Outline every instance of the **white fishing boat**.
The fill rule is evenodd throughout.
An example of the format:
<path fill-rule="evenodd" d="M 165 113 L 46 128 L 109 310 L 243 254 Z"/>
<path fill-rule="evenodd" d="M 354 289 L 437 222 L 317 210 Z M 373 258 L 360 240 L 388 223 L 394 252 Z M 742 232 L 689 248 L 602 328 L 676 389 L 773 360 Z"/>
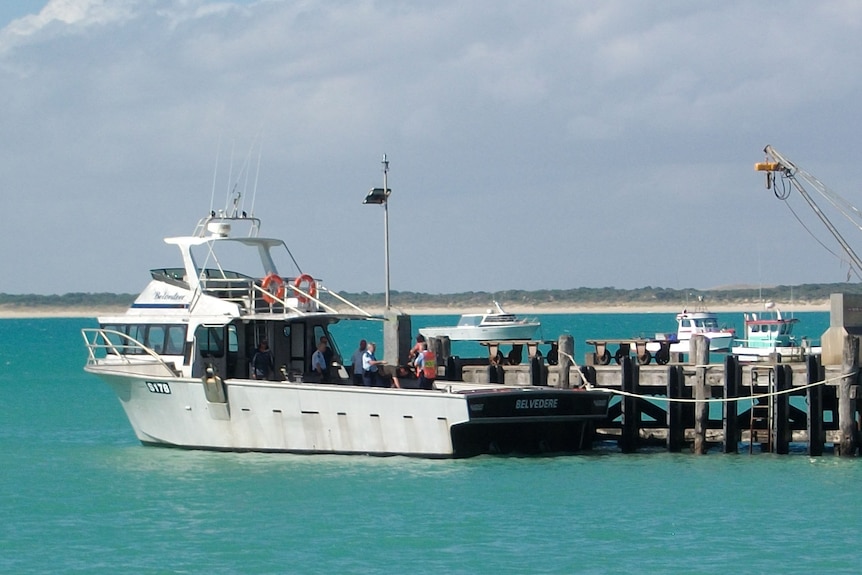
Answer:
<path fill-rule="evenodd" d="M 520 318 L 513 314 L 506 312 L 498 302 L 493 301 L 497 311 L 489 309 L 484 313 L 462 314 L 456 326 L 428 327 L 420 328 L 419 332 L 426 337 L 447 337 L 452 341 L 490 341 L 523 340 L 533 339 L 541 324 L 538 320 Z"/>
<path fill-rule="evenodd" d="M 745 339 L 735 341 L 730 351 L 741 361 L 760 361 L 773 358 L 779 361 L 800 360 L 806 355 L 813 353 L 821 353 L 821 348 L 813 345 L 806 337 L 798 338 L 793 334 L 793 328 L 800 321 L 796 318 L 790 318 L 783 316 L 780 310 L 771 302 L 766 302 L 764 313 L 744 313 Z"/>
<path fill-rule="evenodd" d="M 703 304 L 703 298 L 699 297 L 697 306 L 694 311 L 683 310 L 676 317 L 678 328 L 676 333 L 656 333 L 656 341 L 671 341 L 669 348 L 670 352 L 689 353 L 692 336 L 701 335 L 708 339 L 710 352 L 729 352 L 735 333 L 734 328 L 719 327 L 717 314 L 708 310 Z M 649 351 L 654 351 L 648 346 Z"/>
<path fill-rule="evenodd" d="M 166 238 L 165 242 L 179 249 L 181 266 L 151 270 L 151 281 L 124 314 L 98 318 L 99 327 L 82 330 L 88 352 L 85 370 L 99 377 L 114 390 L 138 439 L 144 444 L 210 450 L 463 457 L 482 453 L 538 450 L 573 451 L 586 447 L 593 422 L 607 416 L 609 396 L 604 392 L 543 387 L 487 385 L 437 380 L 436 389 L 426 390 L 352 386 L 329 326 L 341 321 L 377 320 L 302 271 L 282 240 L 259 236 L 260 220 L 233 212 L 214 212 L 200 221 L 191 236 Z M 311 356 L 322 336 L 329 339 L 332 361 L 329 377 L 310 382 Z M 266 378 L 253 378 L 250 364 L 261 341 L 268 340 L 274 369 Z"/>

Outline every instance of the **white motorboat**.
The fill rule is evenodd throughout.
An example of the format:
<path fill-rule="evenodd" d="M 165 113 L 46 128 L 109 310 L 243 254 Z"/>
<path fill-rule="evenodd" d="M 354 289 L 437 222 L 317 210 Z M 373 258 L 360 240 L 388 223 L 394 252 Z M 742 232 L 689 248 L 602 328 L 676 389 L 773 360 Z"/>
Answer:
<path fill-rule="evenodd" d="M 730 351 L 741 361 L 762 361 L 772 358 L 780 361 L 801 360 L 805 355 L 821 353 L 821 347 L 812 345 L 810 339 L 803 337 L 798 339 L 793 333 L 793 328 L 800 321 L 796 318 L 784 317 L 779 309 L 771 302 L 766 302 L 765 307 L 765 312 L 761 314 L 749 313 L 744 313 L 745 339 L 735 341 Z"/>
<path fill-rule="evenodd" d="M 489 309 L 484 313 L 472 314 L 462 314 L 456 326 L 430 327 L 419 328 L 419 332 L 426 337 L 447 337 L 452 341 L 487 341 L 528 340 L 533 339 L 541 324 L 538 320 L 523 319 L 505 311 L 499 303 L 495 301 L 496 311 Z"/>
<path fill-rule="evenodd" d="M 676 333 L 656 333 L 656 341 L 670 341 L 669 352 L 690 353 L 690 342 L 693 335 L 701 335 L 709 339 L 710 352 L 729 352 L 736 331 L 732 328 L 720 327 L 716 313 L 709 311 L 704 306 L 700 297 L 699 304 L 693 312 L 686 309 L 676 315 L 678 328 Z"/>
<path fill-rule="evenodd" d="M 199 222 L 192 235 L 164 240 L 180 250 L 181 267 L 151 269 L 151 281 L 124 314 L 98 318 L 99 327 L 82 330 L 89 355 L 84 370 L 98 376 L 114 390 L 138 439 L 144 444 L 209 450 L 464 457 L 482 453 L 538 450 L 575 451 L 586 447 L 593 423 L 607 416 L 609 395 L 598 391 L 440 381 L 433 390 L 352 386 L 329 326 L 340 321 L 376 319 L 323 286 L 321 281 L 301 271 L 283 241 L 259 236 L 260 220 L 235 213 L 213 212 Z M 309 382 L 311 356 L 322 336 L 329 338 L 332 354 L 331 375 L 322 381 Z M 268 340 L 275 368 L 267 379 L 253 379 L 249 373 L 254 351 L 262 340 Z M 333 305 L 348 306 L 349 312 L 338 311 Z M 296 275 L 284 275 L 292 265 Z"/>

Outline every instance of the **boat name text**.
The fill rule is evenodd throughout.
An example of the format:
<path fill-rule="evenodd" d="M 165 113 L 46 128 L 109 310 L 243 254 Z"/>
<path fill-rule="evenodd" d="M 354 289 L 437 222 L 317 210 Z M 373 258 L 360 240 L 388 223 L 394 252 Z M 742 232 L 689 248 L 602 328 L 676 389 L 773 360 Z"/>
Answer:
<path fill-rule="evenodd" d="M 515 401 L 515 409 L 555 409 L 558 405 L 558 399 L 554 398 L 544 398 L 540 399 L 520 399 Z"/>
<path fill-rule="evenodd" d="M 148 389 L 151 393 L 167 394 L 171 394 L 171 390 L 169 384 L 165 382 L 158 382 L 148 381 L 145 382 Z"/>
<path fill-rule="evenodd" d="M 184 295 L 180 293 L 170 293 L 158 291 L 154 291 L 154 300 L 162 300 L 181 301 L 184 299 Z"/>

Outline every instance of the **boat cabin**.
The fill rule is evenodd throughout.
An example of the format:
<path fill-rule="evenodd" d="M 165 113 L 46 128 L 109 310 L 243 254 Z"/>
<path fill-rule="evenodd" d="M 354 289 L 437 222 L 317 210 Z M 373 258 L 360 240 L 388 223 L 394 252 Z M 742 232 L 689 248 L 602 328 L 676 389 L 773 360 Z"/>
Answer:
<path fill-rule="evenodd" d="M 345 314 L 337 312 L 317 296 L 325 289 L 320 281 L 301 271 L 282 240 L 257 237 L 259 223 L 256 218 L 212 216 L 198 223 L 194 235 L 165 239 L 180 249 L 183 266 L 152 269 L 150 282 L 124 316 L 101 318 L 100 327 L 108 340 L 105 353 L 125 358 L 138 356 L 140 362 L 154 354 L 179 376 L 202 377 L 209 368 L 222 378 L 249 378 L 251 362 L 261 341 L 267 340 L 276 370 L 271 379 L 297 381 L 311 373 L 311 358 L 322 338 L 327 340 L 330 372 L 333 377 L 347 377 L 346 372 L 332 368 L 332 364 L 343 365 L 342 356 L 329 330 L 331 325 L 345 319 L 371 319 L 368 313 Z M 248 235 L 233 236 L 230 225 L 239 223 L 249 226 Z M 294 275 L 287 276 L 278 270 L 294 268 Z"/>
<path fill-rule="evenodd" d="M 799 320 L 795 318 L 782 318 L 780 311 L 776 310 L 766 317 L 760 316 L 756 313 L 744 313 L 746 343 L 747 347 L 760 348 L 785 347 L 796 345 L 795 338 L 792 333 L 793 327 Z"/>

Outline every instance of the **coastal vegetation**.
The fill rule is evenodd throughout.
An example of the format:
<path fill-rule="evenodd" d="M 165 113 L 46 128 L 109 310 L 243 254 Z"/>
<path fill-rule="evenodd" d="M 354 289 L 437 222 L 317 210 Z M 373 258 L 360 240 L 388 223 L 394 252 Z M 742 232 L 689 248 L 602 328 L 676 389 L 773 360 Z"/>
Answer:
<path fill-rule="evenodd" d="M 808 304 L 827 303 L 831 293 L 845 293 L 862 294 L 862 283 L 833 283 L 829 284 L 807 284 L 795 286 L 782 285 L 765 287 L 730 287 L 701 290 L 692 288 L 677 289 L 648 286 L 634 289 L 621 289 L 612 287 L 590 288 L 586 287 L 551 290 L 507 290 L 492 292 L 464 292 L 452 294 L 434 294 L 399 291 L 392 291 L 389 296 L 393 305 L 405 307 L 435 307 L 440 308 L 483 307 L 496 300 L 506 305 L 537 306 L 639 306 L 694 305 L 701 296 L 711 305 L 740 305 L 757 304 L 764 301 L 790 301 Z M 342 293 L 349 299 L 361 306 L 383 305 L 383 294 L 362 292 L 358 293 Z"/>
<path fill-rule="evenodd" d="M 137 296 L 132 294 L 100 293 L 84 293 L 76 292 L 59 295 L 19 294 L 0 293 L 0 306 L 7 308 L 81 308 L 128 307 Z"/>
<path fill-rule="evenodd" d="M 818 304 L 827 302 L 831 293 L 862 294 L 862 283 L 832 283 L 825 284 L 782 285 L 765 287 L 726 287 L 702 290 L 693 288 L 675 289 L 648 286 L 634 289 L 622 289 L 611 287 L 544 290 L 505 290 L 493 292 L 478 291 L 449 294 L 434 294 L 406 291 L 391 291 L 390 298 L 392 305 L 399 307 L 431 307 L 442 308 L 485 307 L 494 299 L 506 305 L 537 306 L 620 306 L 693 305 L 701 296 L 711 305 L 742 305 L 755 304 L 765 301 L 793 301 L 802 304 Z M 59 295 L 15 294 L 0 293 L 0 306 L 7 308 L 35 309 L 62 308 L 125 308 L 133 302 L 137 295 L 124 293 L 86 293 L 76 292 Z M 357 292 L 340 292 L 341 295 L 360 306 L 375 307 L 384 305 L 383 293 Z"/>

